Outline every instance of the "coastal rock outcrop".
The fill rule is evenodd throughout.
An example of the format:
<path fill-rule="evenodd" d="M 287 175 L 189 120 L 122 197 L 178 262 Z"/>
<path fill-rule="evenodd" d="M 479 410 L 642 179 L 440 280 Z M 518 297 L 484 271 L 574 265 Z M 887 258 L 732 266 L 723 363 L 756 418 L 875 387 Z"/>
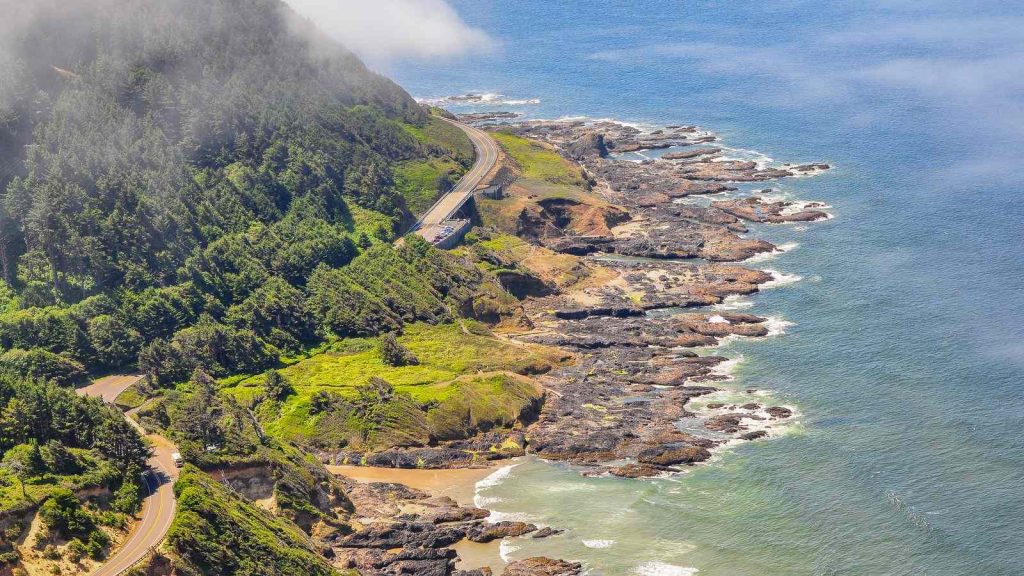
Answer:
<path fill-rule="evenodd" d="M 801 203 L 782 201 L 769 201 L 757 195 L 743 199 L 727 200 L 712 202 L 711 206 L 741 219 L 754 222 L 769 223 L 804 222 L 828 219 L 829 215 L 821 209 L 825 205 L 815 202 Z"/>
<path fill-rule="evenodd" d="M 545 557 L 534 557 L 513 562 L 508 565 L 503 573 L 506 576 L 576 576 L 582 573 L 583 566 L 579 563 L 560 560 L 555 560 Z"/>

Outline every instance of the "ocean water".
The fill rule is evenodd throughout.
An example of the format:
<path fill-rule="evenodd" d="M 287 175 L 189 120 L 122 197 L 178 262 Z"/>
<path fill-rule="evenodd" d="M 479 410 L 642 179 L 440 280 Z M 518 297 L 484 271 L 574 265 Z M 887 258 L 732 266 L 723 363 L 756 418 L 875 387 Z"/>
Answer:
<path fill-rule="evenodd" d="M 778 271 L 791 281 L 737 302 L 747 310 L 790 322 L 773 338 L 731 341 L 722 351 L 734 359 L 732 387 L 762 389 L 799 410 L 798 424 L 778 438 L 740 445 L 684 475 L 652 480 L 586 478 L 564 465 L 528 459 L 479 490 L 490 507 L 569 530 L 555 539 L 510 541 L 503 550 L 511 559 L 542 554 L 585 561 L 592 575 L 1024 575 L 1024 170 L 1024 6 L 1019 2 L 579 2 L 452 1 L 466 22 L 485 30 L 499 41 L 492 52 L 446 61 L 403 61 L 384 70 L 418 97 L 433 98 L 469 92 L 492 93 L 491 102 L 462 109 L 513 109 L 533 117 L 586 116 L 652 124 L 693 123 L 718 132 L 729 146 L 757 152 L 777 161 L 829 162 L 835 170 L 813 178 L 790 179 L 771 185 L 783 196 L 829 203 L 834 219 L 820 223 L 755 227 L 753 234 L 790 247 L 786 253 L 749 265 Z"/>

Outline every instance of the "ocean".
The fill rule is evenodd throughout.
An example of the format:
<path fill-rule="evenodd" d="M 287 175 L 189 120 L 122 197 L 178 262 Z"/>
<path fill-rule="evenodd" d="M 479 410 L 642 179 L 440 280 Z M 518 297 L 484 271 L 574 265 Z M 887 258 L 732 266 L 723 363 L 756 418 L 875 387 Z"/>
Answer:
<path fill-rule="evenodd" d="M 783 162 L 828 162 L 835 169 L 816 177 L 787 179 L 770 185 L 783 197 L 826 202 L 835 219 L 812 224 L 753 226 L 752 234 L 791 249 L 750 266 L 775 270 L 789 281 L 732 304 L 778 320 L 780 335 L 756 340 L 733 340 L 717 351 L 734 359 L 730 389 L 758 388 L 798 409 L 798 422 L 781 437 L 739 445 L 683 475 L 650 480 L 584 477 L 566 465 L 529 459 L 480 485 L 477 500 L 504 514 L 568 529 L 564 535 L 543 540 L 520 539 L 502 545 L 508 558 L 544 555 L 584 561 L 592 575 L 1024 575 L 1024 206 L 1020 152 L 1024 149 L 1024 4 L 1017 2 L 580 2 L 465 1 L 451 2 L 463 19 L 498 39 L 494 50 L 457 59 L 396 62 L 383 70 L 416 96 L 428 99 L 472 92 L 489 95 L 486 102 L 452 108 L 456 111 L 506 109 L 537 118 L 583 116 L 657 125 L 691 123 L 717 132 L 726 145 Z"/>

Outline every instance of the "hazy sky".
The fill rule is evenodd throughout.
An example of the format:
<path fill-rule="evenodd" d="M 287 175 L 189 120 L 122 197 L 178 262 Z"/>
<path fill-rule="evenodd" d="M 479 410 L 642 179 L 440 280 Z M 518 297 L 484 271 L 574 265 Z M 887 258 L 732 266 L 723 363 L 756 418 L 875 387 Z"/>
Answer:
<path fill-rule="evenodd" d="M 484 31 L 467 25 L 445 0 L 285 0 L 298 12 L 311 20 L 325 32 L 355 52 L 372 66 L 382 66 L 397 58 L 433 58 L 454 57 L 491 49 L 496 42 Z"/>

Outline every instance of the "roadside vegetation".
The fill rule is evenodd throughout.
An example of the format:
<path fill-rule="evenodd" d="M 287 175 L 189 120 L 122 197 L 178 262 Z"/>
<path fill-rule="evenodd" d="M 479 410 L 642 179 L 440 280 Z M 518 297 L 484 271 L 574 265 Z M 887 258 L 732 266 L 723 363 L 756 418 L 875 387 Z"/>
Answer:
<path fill-rule="evenodd" d="M 9 373 L 0 373 L 0 536 L 0 569 L 9 569 L 27 556 L 35 561 L 58 567 L 83 566 L 82 561 L 102 561 L 108 553 L 112 535 L 124 529 L 141 504 L 141 473 L 150 450 L 119 412 L 94 399 L 83 398 L 51 382 L 26 379 Z M 38 510 L 38 528 L 27 539 L 30 523 Z"/>
<path fill-rule="evenodd" d="M 144 0 L 128 2 L 102 0 L 48 11 L 42 2 L 20 35 L 0 38 L 0 67 L 11 90 L 0 90 L 0 514 L 0 574 L 37 562 L 53 573 L 85 572 L 106 556 L 138 511 L 147 445 L 119 411 L 72 391 L 99 375 L 139 369 L 148 377 L 116 399 L 144 427 L 173 439 L 188 464 L 176 486 L 180 506 L 171 534 L 156 559 L 180 574 L 335 574 L 320 553 L 318 538 L 350 529 L 351 507 L 340 484 L 308 450 L 418 446 L 521 425 L 544 397 L 535 376 L 568 359 L 551 349 L 509 343 L 491 332 L 526 322 L 520 303 L 473 253 L 439 251 L 414 235 L 395 246 L 398 236 L 473 164 L 473 148 L 467 136 L 294 16 L 280 0 Z M 538 152 L 535 170 L 553 186 L 571 186 L 575 177 L 553 177 L 550 157 Z M 39 45 L 60 29 L 62 43 Z"/>

